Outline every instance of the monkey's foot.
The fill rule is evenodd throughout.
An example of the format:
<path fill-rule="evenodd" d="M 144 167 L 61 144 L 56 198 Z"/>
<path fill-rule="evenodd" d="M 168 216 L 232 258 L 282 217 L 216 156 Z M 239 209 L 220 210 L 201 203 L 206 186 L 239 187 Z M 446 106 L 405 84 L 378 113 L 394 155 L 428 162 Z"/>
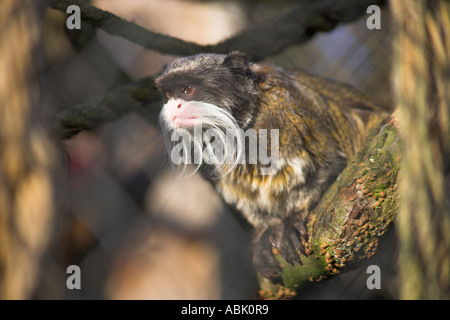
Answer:
<path fill-rule="evenodd" d="M 300 258 L 300 254 L 305 254 L 305 249 L 303 243 L 307 243 L 307 233 L 305 225 L 303 220 L 299 217 L 295 216 L 290 217 L 286 218 L 281 222 L 281 226 L 282 230 L 281 237 L 279 241 L 279 249 L 286 261 L 292 265 L 296 261 L 301 262 Z"/>
<path fill-rule="evenodd" d="M 274 254 L 281 254 L 288 263 L 292 264 L 297 261 L 301 264 L 300 254 L 305 254 L 305 250 L 302 242 L 307 242 L 307 234 L 305 226 L 302 220 L 296 217 L 290 217 L 283 220 L 283 221 L 266 229 L 258 236 L 253 245 L 253 262 L 260 273 L 265 277 L 275 282 L 279 282 L 280 280 L 278 275 L 281 269 L 276 259 Z"/>
<path fill-rule="evenodd" d="M 267 278 L 271 280 L 275 283 L 279 283 L 281 280 L 278 275 L 281 269 L 274 255 L 273 250 L 277 250 L 280 236 L 280 228 L 275 226 L 271 226 L 263 231 L 256 239 L 253 243 L 252 254 L 253 262 L 255 266 L 263 277 Z"/>

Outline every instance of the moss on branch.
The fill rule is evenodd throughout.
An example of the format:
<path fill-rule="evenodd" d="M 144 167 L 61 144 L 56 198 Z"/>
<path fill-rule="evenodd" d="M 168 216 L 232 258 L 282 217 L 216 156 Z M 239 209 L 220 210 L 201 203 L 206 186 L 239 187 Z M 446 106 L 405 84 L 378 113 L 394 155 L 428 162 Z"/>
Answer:
<path fill-rule="evenodd" d="M 276 256 L 282 267 L 281 277 L 284 285 L 276 285 L 265 279 L 261 279 L 260 284 L 261 288 L 260 295 L 265 298 L 280 298 L 293 296 L 306 284 L 343 272 L 349 267 L 373 255 L 376 249 L 380 238 L 392 224 L 397 217 L 398 205 L 397 183 L 401 154 L 399 139 L 397 129 L 399 123 L 395 114 L 390 117 L 377 129 L 372 132 L 368 138 L 365 145 L 346 167 L 337 180 L 327 191 L 309 218 L 307 227 L 309 239 L 306 256 L 301 256 L 302 264 L 297 263 L 293 265 L 288 264 L 280 255 Z"/>

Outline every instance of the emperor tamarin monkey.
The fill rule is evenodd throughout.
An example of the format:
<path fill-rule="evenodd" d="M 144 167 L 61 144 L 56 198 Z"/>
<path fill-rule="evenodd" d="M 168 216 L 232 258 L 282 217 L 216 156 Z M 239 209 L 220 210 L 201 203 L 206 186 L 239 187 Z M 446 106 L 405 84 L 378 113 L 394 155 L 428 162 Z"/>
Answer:
<path fill-rule="evenodd" d="M 369 127 L 381 121 L 386 114 L 361 93 L 349 86 L 315 76 L 299 70 L 289 70 L 273 66 L 251 63 L 245 54 L 233 52 L 227 55 L 215 54 L 201 54 L 176 60 L 169 64 L 155 82 L 165 102 L 160 116 L 163 129 L 169 134 L 181 128 L 193 135 L 194 129 L 201 126 L 202 130 L 211 129 L 216 132 L 235 131 L 245 132 L 251 129 L 258 134 L 266 130 L 277 129 L 277 157 L 273 174 L 261 174 L 264 165 L 260 163 L 251 163 L 245 155 L 250 152 L 245 142 L 232 151 L 234 158 L 244 160 L 240 162 L 202 165 L 203 171 L 226 202 L 236 207 L 255 228 L 256 232 L 253 249 L 253 260 L 262 275 L 271 278 L 275 276 L 279 266 L 271 250 L 274 245 L 290 264 L 299 259 L 299 252 L 304 253 L 303 241 L 307 238 L 305 222 L 308 214 L 318 201 L 321 195 L 340 172 L 361 145 Z M 219 139 L 225 141 L 223 133 Z M 270 133 L 268 140 L 275 137 Z"/>

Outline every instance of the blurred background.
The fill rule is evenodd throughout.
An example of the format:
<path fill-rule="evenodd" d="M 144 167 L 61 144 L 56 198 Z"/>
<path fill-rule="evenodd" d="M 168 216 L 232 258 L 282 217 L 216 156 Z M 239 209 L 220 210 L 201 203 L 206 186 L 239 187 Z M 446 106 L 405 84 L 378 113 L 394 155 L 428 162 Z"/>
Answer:
<path fill-rule="evenodd" d="M 248 237 L 239 222 L 229 213 L 211 187 L 199 177 L 176 179 L 169 166 L 160 130 L 139 114 L 131 114 L 121 119 L 105 124 L 93 132 L 82 132 L 65 143 L 70 162 L 67 174 L 67 187 L 62 188 L 64 210 L 58 213 L 53 242 L 47 255 L 33 298 L 40 299 L 251 299 L 257 296 L 255 272 L 248 256 Z M 53 113 L 101 94 L 123 83 L 157 75 L 165 64 L 176 58 L 145 49 L 128 41 L 83 24 L 81 32 L 67 31 L 65 14 L 49 8 L 44 12 L 43 53 L 46 62 L 43 85 L 50 110 Z M 381 30 L 370 30 L 365 26 L 368 15 L 351 24 L 341 24 L 328 33 L 320 33 L 304 45 L 294 46 L 261 62 L 291 68 L 300 68 L 319 75 L 339 80 L 359 88 L 387 110 L 391 110 L 390 81 L 390 28 L 388 7 L 382 9 Z M 214 44 L 246 28 L 275 16 L 295 6 L 295 1 L 196 1 L 174 0 L 94 0 L 94 5 L 151 30 L 201 44 Z M 395 298 L 399 292 L 395 278 L 396 254 L 395 239 L 388 234 L 375 255 L 358 268 L 316 285 L 301 294 L 300 298 L 354 299 Z M 381 290 L 368 290 L 366 268 L 372 264 L 380 266 L 382 273 Z M 74 264 L 81 268 L 81 290 L 68 290 L 66 268 Z"/>

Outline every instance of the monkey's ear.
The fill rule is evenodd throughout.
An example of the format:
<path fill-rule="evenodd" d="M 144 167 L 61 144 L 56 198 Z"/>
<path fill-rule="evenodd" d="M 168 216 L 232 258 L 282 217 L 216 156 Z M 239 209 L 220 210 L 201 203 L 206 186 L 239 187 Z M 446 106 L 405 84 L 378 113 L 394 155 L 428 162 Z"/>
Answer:
<path fill-rule="evenodd" d="M 223 65 L 224 65 L 236 72 L 247 74 L 249 67 L 250 60 L 248 56 L 248 55 L 241 53 L 237 51 L 234 51 L 227 55 L 223 61 Z"/>

